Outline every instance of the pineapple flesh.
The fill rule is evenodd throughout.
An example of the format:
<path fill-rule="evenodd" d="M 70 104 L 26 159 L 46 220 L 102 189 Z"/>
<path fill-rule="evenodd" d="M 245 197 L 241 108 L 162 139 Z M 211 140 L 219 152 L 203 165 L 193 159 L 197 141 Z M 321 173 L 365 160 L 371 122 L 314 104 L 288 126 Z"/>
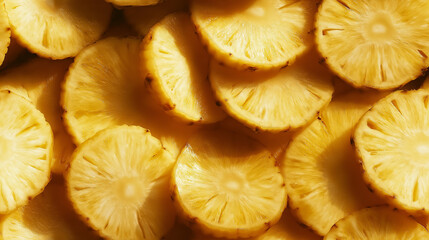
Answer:
<path fill-rule="evenodd" d="M 6 214 L 26 204 L 32 198 L 39 194 L 48 183 L 50 179 L 53 144 L 52 130 L 41 112 L 30 102 L 24 98 L 9 91 L 0 91 L 0 112 L 1 116 L 0 121 L 0 160 L 1 164 L 0 171 L 0 214 Z"/>
<path fill-rule="evenodd" d="M 287 208 L 283 214 L 279 222 L 273 226 L 266 232 L 256 237 L 245 239 L 248 240 L 320 240 L 320 237 L 314 233 L 300 225 L 294 218 Z M 200 234 L 196 234 L 193 240 L 228 240 L 224 238 L 220 239 Z"/>
<path fill-rule="evenodd" d="M 151 131 L 154 136 L 160 139 L 166 149 L 176 156 L 185 143 L 187 138 L 195 128 L 186 124 L 175 121 L 165 114 L 161 108 L 157 108 L 147 92 L 142 89 L 139 68 L 139 40 L 132 38 L 108 38 L 98 42 L 82 51 L 76 58 L 70 69 L 63 86 L 62 105 L 65 111 L 64 117 L 65 123 L 77 146 L 100 131 L 107 128 L 124 124 L 141 126 Z"/>
<path fill-rule="evenodd" d="M 32 52 L 37 54 L 42 57 L 54 59 L 63 59 L 76 56 L 84 47 L 98 40 L 106 29 L 109 23 L 112 10 L 111 5 L 102 0 L 8 0 L 5 3 L 6 9 L 10 22 L 12 33 L 22 45 L 26 47 Z"/>
<path fill-rule="evenodd" d="M 267 230 L 279 220 L 287 202 L 285 186 L 276 161 L 268 150 L 258 142 L 246 136 L 217 128 L 201 131 L 192 136 L 178 158 L 172 177 L 172 197 L 182 217 L 188 225 L 200 230 L 204 233 L 217 237 L 240 238 L 257 236 Z"/>
<path fill-rule="evenodd" d="M 39 58 L 36 58 L 14 68 L 9 69 L 0 75 L 0 90 L 9 90 L 27 99 L 33 103 L 39 111 L 43 113 L 47 121 L 50 125 L 54 135 L 53 166 L 52 171 L 59 174 L 63 173 L 69 162 L 75 147 L 70 136 L 67 132 L 62 120 L 62 110 L 59 103 L 60 97 L 61 84 L 64 79 L 65 74 L 71 61 L 67 60 L 57 61 L 48 60 Z"/>
<path fill-rule="evenodd" d="M 191 4 L 191 12 L 193 20 L 203 41 L 208 47 L 209 52 L 213 55 L 216 60 L 234 68 L 245 69 L 252 71 L 263 69 L 279 69 L 290 64 L 310 46 L 312 42 L 313 16 L 317 8 L 317 1 L 301 0 L 242 0 L 238 1 L 226 0 L 194 0 Z"/>
<path fill-rule="evenodd" d="M 381 196 L 385 196 L 388 201 L 400 208 L 416 214 L 429 213 L 429 187 L 427 183 L 429 179 L 429 163 L 427 159 L 429 151 L 429 90 L 419 90 L 417 91 L 398 91 L 379 101 L 360 121 L 354 134 L 354 139 L 364 172 L 364 178 Z"/>
<path fill-rule="evenodd" d="M 312 51 L 297 59 L 296 63 L 285 69 L 278 71 L 250 72 L 240 71 L 220 65 L 215 62 L 211 63 L 210 80 L 219 104 L 221 104 L 230 115 L 249 127 L 255 129 L 276 132 L 284 131 L 298 128 L 315 119 L 321 108 L 327 105 L 330 101 L 333 93 L 332 76 L 329 71 L 318 63 L 319 58 L 316 52 Z"/>
<path fill-rule="evenodd" d="M 84 224 L 75 213 L 66 195 L 66 189 L 62 179 L 53 179 L 48 185 L 42 193 L 32 200 L 25 206 L 20 208 L 9 215 L 2 221 L 1 228 L 3 240 L 50 240 L 54 239 L 69 240 L 95 240 L 100 238 Z"/>
<path fill-rule="evenodd" d="M 114 5 L 121 6 L 143 6 L 154 5 L 158 4 L 161 0 L 107 0 L 105 1 L 110 2 L 114 4 Z"/>
<path fill-rule="evenodd" d="M 8 48 L 10 44 L 11 40 L 11 33 L 9 21 L 7 13 L 5 9 L 4 0 L 0 0 L 0 65 L 2 65 L 5 59 L 5 56 L 8 51 Z"/>
<path fill-rule="evenodd" d="M 160 141 L 151 135 L 148 130 L 135 126 L 119 126 L 102 131 L 78 147 L 75 153 L 66 177 L 68 193 L 75 209 L 89 225 L 103 237 L 110 239 L 124 239 L 131 240 L 138 239 L 153 240 L 160 239 L 173 227 L 175 219 L 175 211 L 169 195 L 170 174 L 174 164 L 174 159 L 170 153 L 164 149 Z"/>
<path fill-rule="evenodd" d="M 336 223 L 325 237 L 324 240 L 336 240 L 340 239 L 345 240 L 366 239 L 370 240 L 375 239 L 415 240 L 425 240 L 429 239 L 429 232 L 421 225 L 407 215 L 395 209 L 385 206 L 379 206 L 381 207 L 368 208 L 355 212 Z"/>
<path fill-rule="evenodd" d="M 429 2 L 425 0 L 410 1 L 392 0 L 366 0 L 362 1 L 344 0 L 325 0 L 322 4 L 318 13 L 316 24 L 316 38 L 319 50 L 326 59 L 327 63 L 333 71 L 355 87 L 366 87 L 378 89 L 391 89 L 399 87 L 416 78 L 429 66 L 429 27 Z"/>
<path fill-rule="evenodd" d="M 286 150 L 285 155 L 280 163 L 285 181 L 289 199 L 289 206 L 302 222 L 322 236 L 326 234 L 329 230 L 338 220 L 359 209 L 382 202 L 367 189 L 361 175 L 360 167 L 356 159 L 354 150 L 350 143 L 350 139 L 353 130 L 360 118 L 382 95 L 378 93 L 368 93 L 352 92 L 335 98 L 327 108 L 322 111 L 317 119 L 301 132 L 297 133 Z"/>
<path fill-rule="evenodd" d="M 148 33 L 151 27 L 161 20 L 167 15 L 171 13 L 181 11 L 185 11 L 188 7 L 188 0 L 165 0 L 155 5 L 140 7 L 125 8 L 123 11 L 126 19 L 128 23 L 132 25 L 139 35 L 144 36 Z"/>
<path fill-rule="evenodd" d="M 165 18 L 153 27 L 143 41 L 142 46 L 143 50 L 141 54 L 143 74 L 143 78 L 155 97 L 159 100 L 164 110 L 173 115 L 188 122 L 209 123 L 215 122 L 225 118 L 224 112 L 217 106 L 207 78 L 208 74 L 209 57 L 199 41 L 190 18 L 187 13 L 173 13 Z"/>

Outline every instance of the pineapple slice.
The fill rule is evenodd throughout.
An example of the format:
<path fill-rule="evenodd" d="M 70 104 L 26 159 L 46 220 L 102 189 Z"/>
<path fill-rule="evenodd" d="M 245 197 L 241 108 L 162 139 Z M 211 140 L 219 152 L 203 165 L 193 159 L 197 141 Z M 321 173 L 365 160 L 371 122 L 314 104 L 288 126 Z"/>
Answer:
<path fill-rule="evenodd" d="M 8 48 L 10 44 L 11 40 L 11 33 L 10 26 L 7 14 L 5 8 L 4 4 L 4 0 L 0 0 L 0 65 L 2 65 L 5 59 L 5 56 L 8 51 Z"/>
<path fill-rule="evenodd" d="M 326 0 L 321 4 L 316 23 L 316 38 L 319 50 L 326 59 L 327 64 L 342 78 L 356 87 L 367 87 L 379 89 L 390 89 L 399 87 L 416 78 L 429 66 L 429 27 L 429 2 L 425 0 L 419 0 L 410 2 L 398 0 L 372 0 L 364 1 L 342 0 Z"/>
<path fill-rule="evenodd" d="M 139 40 L 131 38 L 108 38 L 98 42 L 82 51 L 76 58 L 70 69 L 63 86 L 62 105 L 65 111 L 64 118 L 66 126 L 78 145 L 94 135 L 99 131 L 110 127 L 122 125 L 138 125 L 150 130 L 174 156 L 177 156 L 189 136 L 196 128 L 173 120 L 154 104 L 148 93 L 142 90 L 139 68 Z"/>
<path fill-rule="evenodd" d="M 142 6 L 153 5 L 157 4 L 162 0 L 107 0 L 105 1 L 110 2 L 114 4 L 114 5 L 121 6 Z"/>
<path fill-rule="evenodd" d="M 272 227 L 266 232 L 256 237 L 247 239 L 245 240 L 302 240 L 320 240 L 319 236 L 300 225 L 294 218 L 287 208 L 283 214 L 279 222 Z M 197 234 L 192 240 L 228 240 L 224 238 L 220 239 L 200 234 Z"/>
<path fill-rule="evenodd" d="M 286 205 L 286 193 L 283 179 L 279 171 L 277 163 L 268 150 L 258 142 L 248 137 L 220 129 L 202 130 L 191 137 L 179 156 L 172 176 L 172 197 L 182 216 L 189 225 L 216 237 L 239 238 L 256 236 L 267 230 L 279 220 Z"/>
<path fill-rule="evenodd" d="M 129 240 L 140 239 L 152 240 L 159 239 L 173 227 L 175 218 L 175 211 L 169 195 L 169 185 L 171 171 L 174 165 L 174 160 L 170 153 L 164 149 L 160 141 L 152 136 L 149 131 L 137 126 L 119 126 L 102 131 L 78 147 L 74 155 L 66 178 L 69 196 L 77 212 L 102 236 L 109 239 L 125 239 Z"/>
<path fill-rule="evenodd" d="M 416 240 L 425 240 L 429 239 L 429 233 L 425 228 L 410 217 L 403 213 L 385 206 L 369 208 L 355 212 L 336 223 L 324 239 L 327 240 L 335 240 L 340 239 L 344 240 L 367 239 L 393 239 Z"/>
<path fill-rule="evenodd" d="M 109 4 L 102 0 L 6 0 L 5 4 L 11 27 L 13 34 L 22 45 L 26 47 L 32 52 L 37 54 L 42 57 L 57 59 L 62 59 L 75 56 L 86 46 L 96 41 L 107 28 L 111 16 L 112 8 Z"/>
<path fill-rule="evenodd" d="M 354 135 L 354 139 L 364 172 L 364 178 L 374 189 L 378 193 L 386 198 L 391 203 L 414 214 L 429 213 L 429 187 L 427 183 L 429 179 L 429 163 L 427 159 L 429 151 L 429 90 L 419 90 L 417 91 L 398 91 L 381 100 L 373 107 L 371 111 L 364 115 L 357 126 Z"/>
<path fill-rule="evenodd" d="M 289 200 L 289 206 L 303 223 L 316 231 L 319 235 L 325 235 L 337 221 L 354 211 L 381 202 L 366 187 L 362 179 L 359 165 L 355 157 L 355 153 L 350 143 L 350 139 L 353 129 L 362 115 L 380 98 L 382 94 L 352 92 L 340 96 L 331 103 L 326 109 L 322 111 L 319 118 L 301 132 L 296 135 L 289 145 L 281 162 L 282 172 L 285 179 Z"/>
<path fill-rule="evenodd" d="M 145 80 L 150 89 L 162 105 L 165 110 L 174 115 L 186 121 L 204 123 L 211 123 L 221 120 L 226 117 L 224 113 L 220 108 L 216 106 L 214 97 L 207 79 L 208 74 L 209 56 L 205 51 L 194 31 L 194 27 L 189 16 L 185 13 L 173 13 L 154 26 L 145 38 L 142 45 L 143 50 L 141 54 L 143 74 Z"/>
<path fill-rule="evenodd" d="M 60 93 L 61 83 L 70 64 L 70 60 L 57 61 L 53 61 L 39 58 L 35 58 L 24 64 L 14 68 L 10 68 L 0 76 L 0 90 L 9 90 L 29 100 L 35 105 L 37 109 L 43 113 L 47 121 L 51 126 L 54 136 L 53 166 L 52 171 L 60 174 L 64 172 L 70 160 L 70 157 L 73 152 L 75 147 L 63 124 L 62 117 L 62 110 L 59 103 L 60 99 Z"/>
<path fill-rule="evenodd" d="M 0 214 L 8 213 L 25 204 L 32 198 L 39 194 L 49 182 L 50 176 L 53 141 L 52 131 L 41 112 L 36 109 L 29 101 L 9 91 L 0 91 L 0 132 L 0 160 L 1 164 L 0 173 Z"/>
<path fill-rule="evenodd" d="M 43 192 L 34 199 L 29 202 L 29 204 L 17 210 L 5 218 L 2 223 L 1 229 L 3 240 L 14 240 L 18 239 L 25 240 L 49 240 L 53 239 L 70 240 L 95 240 L 100 238 L 82 222 L 74 211 L 66 195 L 66 189 L 62 179 L 56 179 L 54 178 L 47 186 Z"/>
<path fill-rule="evenodd" d="M 280 71 L 260 72 L 242 72 L 212 62 L 210 74 L 210 80 L 216 96 L 219 100 L 218 104 L 223 106 L 230 115 L 251 128 L 275 132 L 284 131 L 301 127 L 316 118 L 319 110 L 330 102 L 333 93 L 332 76 L 329 71 L 318 64 L 318 55 L 314 52 L 310 52 L 289 67 Z"/>
<path fill-rule="evenodd" d="M 279 69 L 293 63 L 296 57 L 304 52 L 312 43 L 313 16 L 317 8 L 317 1 L 301 0 L 243 0 L 239 1 L 223 0 L 194 0 L 191 5 L 192 18 L 203 41 L 207 44 L 209 52 L 220 62 L 235 68 L 253 71 L 260 69 Z"/>
<path fill-rule="evenodd" d="M 156 5 L 140 7 L 126 8 L 123 11 L 126 19 L 134 28 L 140 35 L 145 36 L 149 32 L 150 28 L 158 22 L 167 15 L 174 12 L 181 11 L 185 11 L 188 6 L 188 0 L 164 0 Z"/>

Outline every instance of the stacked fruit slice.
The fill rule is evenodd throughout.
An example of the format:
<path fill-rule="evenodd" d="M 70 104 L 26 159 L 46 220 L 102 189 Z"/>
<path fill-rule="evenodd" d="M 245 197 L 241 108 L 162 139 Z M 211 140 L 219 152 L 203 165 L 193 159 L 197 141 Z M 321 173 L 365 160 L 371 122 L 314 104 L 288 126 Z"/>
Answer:
<path fill-rule="evenodd" d="M 111 239 L 159 239 L 168 232 L 174 223 L 175 213 L 170 198 L 168 189 L 171 170 L 174 164 L 174 159 L 170 153 L 164 149 L 160 141 L 152 136 L 148 130 L 138 127 L 121 126 L 102 131 L 95 136 L 78 147 L 73 157 L 67 177 L 68 191 L 71 200 L 77 212 L 83 216 L 87 223 L 99 232 L 101 236 Z"/>
<path fill-rule="evenodd" d="M 110 5 L 103 0 L 63 0 L 59 1 L 21 0 L 6 0 L 4 2 L 9 19 L 13 35 L 17 38 L 19 42 L 33 52 L 43 57 L 55 59 L 62 59 L 75 56 L 86 46 L 96 41 L 106 29 L 108 25 L 112 9 Z"/>
<path fill-rule="evenodd" d="M 53 141 L 52 131 L 41 112 L 28 100 L 9 91 L 4 90 L 0 92 L 0 113 L 2 117 L 0 119 L 0 160 L 1 164 L 0 171 L 0 213 L 4 214 L 12 211 L 19 207 L 24 205 L 31 199 L 41 192 L 48 183 L 50 179 L 50 174 L 52 161 Z"/>
<path fill-rule="evenodd" d="M 267 230 L 279 220 L 282 212 L 286 205 L 286 193 L 284 183 L 276 161 L 268 150 L 256 141 L 236 133 L 219 129 L 212 129 L 199 132 L 191 137 L 179 156 L 172 176 L 172 197 L 182 216 L 188 224 L 216 237 L 241 238 L 256 236 Z"/>

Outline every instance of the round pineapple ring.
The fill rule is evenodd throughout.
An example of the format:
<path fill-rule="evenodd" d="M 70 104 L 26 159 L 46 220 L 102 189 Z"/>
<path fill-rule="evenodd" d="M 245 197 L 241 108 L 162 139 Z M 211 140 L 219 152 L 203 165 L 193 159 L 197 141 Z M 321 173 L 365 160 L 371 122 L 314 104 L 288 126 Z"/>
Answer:
<path fill-rule="evenodd" d="M 211 63 L 210 80 L 220 105 L 224 107 L 229 114 L 244 124 L 254 129 L 278 132 L 300 127 L 315 119 L 321 108 L 328 104 L 332 97 L 333 89 L 330 72 L 318 64 L 318 55 L 314 52 L 310 52 L 301 58 L 291 66 L 285 69 L 279 71 L 259 72 L 247 72 L 239 71 L 222 66 L 214 62 Z"/>
<path fill-rule="evenodd" d="M 313 17 L 316 11 L 317 5 L 316 1 L 300 0 L 242 0 L 238 1 L 232 0 L 194 0 L 191 5 L 192 18 L 203 41 L 208 47 L 209 52 L 220 62 L 235 68 L 253 71 L 261 69 L 278 69 L 292 63 L 298 55 L 302 54 L 312 42 Z"/>
<path fill-rule="evenodd" d="M 114 5 L 121 6 L 145 6 L 158 4 L 161 0 L 107 0 L 105 1 L 110 2 L 114 4 Z"/>
<path fill-rule="evenodd" d="M 182 216 L 188 224 L 216 237 L 243 238 L 259 235 L 268 229 L 279 220 L 287 201 L 284 183 L 276 161 L 269 151 L 258 142 L 242 135 L 220 129 L 213 129 L 200 131 L 189 139 L 188 143 L 179 156 L 172 176 L 172 196 Z"/>
<path fill-rule="evenodd" d="M 325 237 L 324 240 L 335 240 L 340 239 L 344 240 L 367 239 L 402 239 L 425 240 L 429 239 L 429 232 L 421 225 L 409 216 L 399 211 L 386 206 L 379 207 L 367 208 L 355 212 L 336 223 Z"/>
<path fill-rule="evenodd" d="M 330 68 L 345 80 L 356 87 L 367 87 L 379 89 L 390 89 L 398 87 L 418 77 L 429 65 L 429 27 L 429 2 L 425 0 L 419 0 L 410 2 L 398 0 L 376 0 L 364 1 L 342 0 L 325 0 L 322 4 L 318 13 L 316 24 L 316 39 L 320 50 Z"/>
<path fill-rule="evenodd" d="M 0 184 L 0 213 L 5 214 L 10 212 L 21 206 L 25 205 L 29 200 L 39 194 L 48 183 L 50 179 L 53 144 L 53 136 L 52 131 L 49 125 L 46 121 L 42 113 L 37 110 L 35 106 L 25 99 L 8 91 L 0 91 L 0 132 L 0 175 L 2 180 Z"/>
<path fill-rule="evenodd" d="M 82 215 L 84 220 L 104 237 L 110 239 L 142 239 L 151 240 L 160 239 L 173 227 L 175 218 L 175 211 L 169 195 L 169 180 L 174 161 L 170 153 L 165 150 L 159 140 L 151 136 L 150 132 L 140 127 L 132 126 L 119 126 L 102 131 L 78 147 L 74 155 L 66 178 L 69 196 L 77 212 Z"/>
<path fill-rule="evenodd" d="M 336 222 L 352 212 L 368 206 L 372 206 L 379 203 L 378 199 L 367 188 L 362 178 L 360 166 L 354 157 L 354 150 L 350 143 L 350 137 L 355 126 L 364 113 L 382 96 L 378 93 L 363 93 L 352 92 L 348 94 L 339 96 L 321 111 L 319 118 L 312 123 L 295 137 L 290 143 L 280 164 L 285 181 L 289 200 L 289 206 L 302 223 L 313 229 L 320 235 L 325 235 Z"/>
<path fill-rule="evenodd" d="M 143 74 L 144 79 L 160 102 L 165 110 L 172 114 L 177 116 L 184 120 L 192 122 L 209 123 L 215 122 L 225 118 L 225 114 L 220 108 L 216 106 L 214 97 L 207 78 L 208 74 L 209 56 L 205 51 L 194 31 L 194 27 L 188 14 L 184 13 L 174 13 L 166 17 L 152 28 L 144 40 L 142 46 L 143 50 L 141 54 Z"/>
<path fill-rule="evenodd" d="M 111 5 L 102 0 L 8 0 L 4 2 L 13 34 L 22 45 L 26 47 L 32 52 L 37 54 L 42 57 L 54 59 L 62 59 L 75 56 L 86 46 L 98 40 L 106 29 L 109 23 L 112 10 Z"/>
<path fill-rule="evenodd" d="M 417 213 L 429 213 L 429 187 L 427 183 L 429 179 L 429 163 L 428 159 L 429 147 L 429 90 L 408 91 L 410 92 L 399 91 L 392 94 L 378 102 L 373 109 L 364 115 L 357 127 L 354 134 L 354 140 L 357 152 L 360 157 L 363 168 L 365 172 L 364 176 L 367 182 L 380 194 L 387 197 L 390 202 L 402 209 Z"/>

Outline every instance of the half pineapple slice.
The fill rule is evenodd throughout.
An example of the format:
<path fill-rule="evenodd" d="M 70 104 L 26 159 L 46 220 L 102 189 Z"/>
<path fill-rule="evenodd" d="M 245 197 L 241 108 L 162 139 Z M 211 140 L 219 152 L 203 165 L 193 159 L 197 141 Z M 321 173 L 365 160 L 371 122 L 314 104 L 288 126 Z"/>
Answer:
<path fill-rule="evenodd" d="M 211 66 L 210 79 L 211 83 L 216 95 L 219 100 L 218 104 L 223 106 L 230 115 L 251 128 L 275 132 L 284 131 L 300 127 L 315 119 L 320 109 L 329 103 L 333 93 L 332 76 L 329 71 L 318 63 L 319 58 L 316 52 L 311 52 L 300 58 L 291 66 L 280 71 L 260 72 L 253 73 L 234 70 L 213 62 Z"/>
<path fill-rule="evenodd" d="M 316 11 L 318 1 L 298 0 L 243 0 L 239 1 L 223 0 L 194 0 L 191 5 L 192 18 L 203 40 L 207 45 L 209 50 L 218 61 L 235 68 L 251 70 L 280 68 L 290 64 L 294 61 L 295 57 L 303 53 L 312 42 L 313 15 Z"/>
<path fill-rule="evenodd" d="M 5 59 L 5 56 L 8 51 L 8 48 L 10 44 L 11 40 L 11 33 L 10 26 L 7 14 L 5 9 L 4 0 L 0 0 L 0 65 L 2 64 Z"/>
<path fill-rule="evenodd" d="M 105 1 L 110 2 L 114 4 L 114 5 L 121 6 L 142 6 L 153 5 L 157 4 L 162 0 L 107 0 Z"/>
<path fill-rule="evenodd" d="M 39 58 L 35 58 L 26 63 L 17 67 L 8 69 L 0 77 L 0 90 L 9 90 L 30 100 L 35 105 L 37 109 L 43 113 L 47 121 L 51 126 L 54 136 L 53 166 L 52 171 L 56 173 L 63 173 L 69 162 L 75 147 L 70 136 L 67 132 L 62 120 L 62 110 L 60 104 L 60 95 L 61 85 L 65 74 L 70 64 L 70 60 L 57 61 L 53 61 Z"/>
<path fill-rule="evenodd" d="M 10 212 L 21 206 L 25 205 L 29 200 L 39 194 L 49 182 L 50 176 L 53 141 L 52 130 L 42 114 L 27 100 L 9 91 L 0 91 L 0 132 L 0 160 L 1 164 L 0 171 L 0 213 L 3 214 Z"/>
<path fill-rule="evenodd" d="M 327 0 L 322 3 L 319 11 L 316 24 L 316 37 L 320 51 L 333 71 L 350 83 L 357 87 L 369 87 L 379 89 L 389 89 L 398 87 L 418 77 L 429 65 L 429 28 L 425 25 L 429 24 L 429 2 L 425 0 L 420 0 L 409 2 L 398 0 L 374 0 L 364 1 L 342 0 Z"/>
<path fill-rule="evenodd" d="M 70 69 L 63 86 L 62 105 L 65 111 L 65 122 L 69 131 L 78 145 L 94 135 L 99 131 L 111 127 L 125 124 L 132 125 L 139 125 L 151 130 L 152 134 L 161 140 L 163 144 L 175 157 L 185 143 L 187 138 L 194 128 L 173 120 L 154 104 L 148 93 L 142 90 L 139 69 L 139 40 L 132 38 L 108 38 L 98 42 L 82 51 L 76 58 Z"/>
<path fill-rule="evenodd" d="M 102 236 L 109 239 L 142 239 L 151 240 L 160 239 L 174 226 L 175 212 L 169 194 L 169 185 L 171 170 L 174 164 L 174 159 L 163 147 L 159 140 L 151 136 L 150 132 L 140 127 L 132 126 L 120 126 L 103 131 L 79 146 L 75 153 L 66 178 L 69 196 L 77 212 Z"/>
<path fill-rule="evenodd" d="M 200 229 L 205 233 L 216 237 L 241 238 L 256 236 L 267 230 L 279 220 L 286 205 L 286 193 L 284 183 L 276 161 L 268 150 L 259 143 L 245 136 L 220 129 L 202 130 L 191 137 L 186 146 L 179 155 L 172 179 L 172 197 L 186 222 L 191 226 Z"/>
<path fill-rule="evenodd" d="M 5 218 L 1 224 L 2 240 L 14 240 L 18 239 L 25 240 L 34 240 L 32 239 L 43 240 L 59 239 L 66 240 L 95 240 L 100 238 L 94 232 L 89 230 L 87 226 L 81 221 L 74 211 L 66 195 L 66 188 L 62 180 L 54 178 L 47 186 L 43 192 L 34 199 L 29 202 L 29 204 L 17 210 Z"/>
<path fill-rule="evenodd" d="M 13 34 L 23 46 L 27 47 L 30 51 L 43 57 L 55 59 L 62 59 L 75 56 L 86 46 L 97 40 L 107 28 L 112 10 L 111 6 L 103 0 L 48 0 L 6 0 L 5 4 Z"/>
<path fill-rule="evenodd" d="M 124 15 L 127 20 L 134 28 L 140 35 L 145 36 L 149 32 L 150 28 L 158 22 L 167 15 L 174 12 L 183 11 L 187 10 L 188 4 L 188 0 L 164 0 L 156 5 L 140 7 L 125 8 L 123 11 Z"/>
<path fill-rule="evenodd" d="M 354 134 L 354 140 L 356 144 L 356 149 L 361 159 L 362 166 L 365 172 L 364 177 L 375 190 L 395 205 L 411 212 L 419 212 L 429 213 L 429 187 L 427 183 L 429 179 L 429 163 L 427 159 L 429 151 L 429 90 L 408 91 L 398 91 L 378 102 L 360 121 Z"/>
<path fill-rule="evenodd" d="M 321 111 L 320 117 L 304 130 L 296 135 L 287 148 L 284 158 L 281 163 L 283 176 L 285 180 L 289 198 L 289 205 L 301 221 L 321 235 L 325 235 L 334 223 L 356 210 L 379 203 L 378 199 L 367 189 L 361 176 L 360 167 L 356 160 L 354 150 L 350 143 L 352 131 L 360 118 L 381 96 L 381 94 L 352 92 L 341 96 L 334 100 L 325 110 Z"/>
<path fill-rule="evenodd" d="M 141 57 L 142 61 L 143 76 L 147 84 L 159 100 L 165 110 L 174 115 L 191 122 L 209 123 L 218 121 L 226 117 L 221 109 L 217 107 L 207 78 L 208 74 L 209 57 L 199 41 L 190 18 L 186 13 L 174 13 L 166 17 L 159 23 L 153 27 L 143 41 Z"/>
<path fill-rule="evenodd" d="M 419 240 L 425 240 L 429 239 L 429 233 L 425 228 L 410 217 L 403 213 L 388 207 L 383 206 L 381 207 L 368 208 L 356 212 L 337 222 L 325 237 L 324 240 L 333 240 L 342 239 L 346 240 L 365 239 L 396 239 Z"/>
<path fill-rule="evenodd" d="M 319 236 L 300 225 L 294 218 L 287 208 L 283 214 L 279 222 L 273 226 L 266 232 L 256 237 L 250 238 L 245 240 L 320 240 Z M 193 240 L 227 240 L 224 238 L 220 239 L 200 234 L 196 234 Z"/>

